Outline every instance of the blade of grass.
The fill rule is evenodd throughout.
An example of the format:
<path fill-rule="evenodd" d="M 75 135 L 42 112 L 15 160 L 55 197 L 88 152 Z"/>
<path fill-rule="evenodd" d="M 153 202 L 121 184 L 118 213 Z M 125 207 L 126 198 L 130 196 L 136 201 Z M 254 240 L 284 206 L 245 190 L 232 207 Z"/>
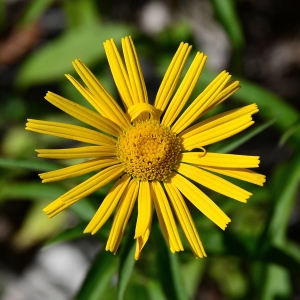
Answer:
<path fill-rule="evenodd" d="M 51 171 L 61 167 L 61 165 L 41 160 L 22 160 L 6 158 L 0 158 L 0 168 L 22 168 L 37 171 L 44 171 L 42 172 Z"/>
<path fill-rule="evenodd" d="M 168 248 L 160 230 L 159 226 L 156 224 L 153 228 L 157 244 L 157 253 L 156 251 L 157 259 L 157 265 L 160 278 L 165 294 L 167 299 L 178 300 L 187 300 L 188 298 L 181 276 L 181 269 L 180 264 L 178 260 L 178 253 L 172 254 Z"/>
<path fill-rule="evenodd" d="M 243 46 L 244 42 L 243 34 L 241 28 L 241 27 L 237 13 L 235 7 L 234 2 L 230 0 L 211 0 L 218 18 L 223 25 L 229 36 L 233 44 L 233 45 L 236 49 L 240 49 Z"/>
<path fill-rule="evenodd" d="M 278 170 L 273 179 L 270 185 L 276 187 L 274 191 L 274 197 L 276 200 L 270 223 L 268 230 L 268 237 L 274 244 L 279 245 L 283 245 L 285 241 L 285 235 L 291 213 L 296 199 L 296 195 L 299 187 L 300 177 L 300 152 L 295 154 L 291 160 L 287 162 L 285 166 Z"/>
<path fill-rule="evenodd" d="M 135 240 L 133 239 L 134 235 L 135 226 L 135 222 L 132 222 L 137 218 L 131 218 L 130 226 L 129 226 L 127 234 L 125 238 L 125 241 L 123 241 L 123 248 L 120 257 L 119 274 L 119 278 L 117 290 L 117 299 L 120 300 L 124 299 L 124 294 L 134 268 L 135 262 L 136 262 L 134 258 L 135 248 Z"/>
<path fill-rule="evenodd" d="M 32 24 L 38 20 L 49 6 L 55 1 L 53 0 L 47 0 L 39 1 L 31 0 L 27 5 L 27 6 L 23 15 L 19 22 L 19 25 L 24 26 L 31 24 Z"/>
<path fill-rule="evenodd" d="M 227 153 L 231 152 L 255 136 L 259 134 L 271 126 L 276 122 L 278 118 L 276 117 L 259 125 L 247 130 L 244 134 L 239 135 L 232 138 L 213 145 L 208 150 L 212 152 Z"/>
<path fill-rule="evenodd" d="M 118 263 L 118 259 L 113 254 L 102 249 L 97 256 L 93 262 L 92 261 L 91 267 L 75 299 L 76 300 L 96 300 L 103 299 L 102 297 L 106 291 L 110 288 L 110 284 L 113 274 L 117 271 Z"/>

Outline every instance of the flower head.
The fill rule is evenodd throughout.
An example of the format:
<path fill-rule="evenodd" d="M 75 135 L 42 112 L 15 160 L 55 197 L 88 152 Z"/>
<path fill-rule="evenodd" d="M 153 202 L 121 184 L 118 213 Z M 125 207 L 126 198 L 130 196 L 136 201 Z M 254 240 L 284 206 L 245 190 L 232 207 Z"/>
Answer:
<path fill-rule="evenodd" d="M 94 234 L 100 229 L 115 210 L 114 219 L 107 243 L 106 249 L 116 253 L 136 201 L 138 210 L 135 234 L 136 244 L 135 258 L 138 259 L 142 250 L 150 235 L 153 211 L 155 210 L 165 238 L 172 252 L 182 251 L 183 247 L 174 216 L 173 211 L 196 258 L 206 256 L 196 228 L 186 204 L 186 199 L 196 206 L 199 210 L 223 230 L 230 221 L 229 217 L 206 195 L 193 183 L 196 183 L 239 201 L 244 202 L 251 196 L 249 192 L 216 175 L 216 173 L 257 184 L 262 186 L 266 177 L 247 169 L 258 167 L 260 157 L 254 156 L 223 154 L 207 152 L 204 147 L 239 133 L 254 123 L 251 116 L 258 111 L 256 103 L 236 109 L 199 121 L 200 117 L 230 96 L 239 89 L 239 81 L 230 81 L 231 76 L 225 71 L 221 72 L 188 107 L 184 108 L 202 72 L 206 58 L 203 54 L 198 52 L 178 88 L 177 86 L 191 48 L 187 43 L 181 43 L 164 76 L 153 105 L 149 104 L 143 75 L 131 37 L 122 38 L 123 60 L 113 40 L 107 40 L 104 45 L 111 71 L 123 104 L 122 108 L 112 97 L 86 66 L 79 59 L 73 62 L 74 67 L 86 86 L 83 86 L 70 75 L 65 75 L 75 87 L 95 109 L 95 112 L 49 91 L 45 99 L 68 114 L 93 127 L 93 129 L 62 123 L 28 119 L 26 129 L 37 132 L 70 139 L 89 144 L 83 147 L 62 149 L 37 149 L 39 157 L 55 159 L 67 159 L 84 158 L 90 160 L 57 170 L 40 174 L 42 182 L 53 182 L 93 172 L 97 173 L 70 190 L 48 205 L 43 211 L 51 217 L 111 182 L 115 182 L 84 232 Z"/>

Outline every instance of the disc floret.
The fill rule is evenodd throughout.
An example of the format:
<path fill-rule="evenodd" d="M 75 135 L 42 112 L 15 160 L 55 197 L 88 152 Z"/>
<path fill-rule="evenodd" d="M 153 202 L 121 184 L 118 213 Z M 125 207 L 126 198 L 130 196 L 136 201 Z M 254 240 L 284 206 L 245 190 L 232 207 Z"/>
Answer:
<path fill-rule="evenodd" d="M 165 181 L 176 166 L 177 158 L 180 151 L 180 140 L 171 129 L 159 123 L 158 121 L 150 119 L 145 121 L 138 121 L 124 131 L 119 137 L 117 143 L 117 157 L 123 164 L 127 173 L 140 180 L 154 180 Z"/>

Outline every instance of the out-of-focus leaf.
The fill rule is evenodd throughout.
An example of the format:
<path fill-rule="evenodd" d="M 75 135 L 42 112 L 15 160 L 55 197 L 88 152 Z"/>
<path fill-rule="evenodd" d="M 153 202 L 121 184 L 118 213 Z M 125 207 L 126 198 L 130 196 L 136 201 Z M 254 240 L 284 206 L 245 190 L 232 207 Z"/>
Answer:
<path fill-rule="evenodd" d="M 47 199 L 53 200 L 57 198 L 66 192 L 66 188 L 56 185 L 51 185 L 43 184 L 39 182 L 30 182 L 26 183 L 10 183 L 0 188 L 0 201 L 8 199 L 29 199 L 34 200 Z M 89 221 L 95 212 L 93 205 L 85 198 L 72 205 L 69 209 L 71 209 L 81 220 L 85 221 Z"/>
<path fill-rule="evenodd" d="M 18 124 L 20 125 L 14 125 L 9 127 L 2 139 L 1 148 L 2 155 L 5 157 L 22 158 L 26 158 L 32 154 L 33 150 L 37 145 L 37 141 L 32 134 L 28 131 L 24 129 L 24 125 Z M 8 118 L 7 122 L 12 125 L 12 120 Z M 15 110 L 19 110 L 16 107 Z M 19 108 L 22 110 L 22 107 Z M 22 122 L 23 124 L 23 119 Z"/>
<path fill-rule="evenodd" d="M 270 247 L 265 247 L 260 254 L 259 260 L 260 259 L 266 263 L 271 263 L 276 264 L 285 268 L 297 275 L 300 279 L 299 273 L 300 267 L 300 259 L 291 253 L 289 253 L 285 248 L 284 250 L 284 246 L 279 247 L 275 246 L 268 246 Z"/>
<path fill-rule="evenodd" d="M 54 199 L 58 197 L 66 191 L 66 190 L 56 185 L 55 186 L 51 185 L 45 185 L 38 182 L 30 182 L 26 183 L 9 183 L 8 185 L 1 187 L 0 192 L 0 199 L 13 199 L 11 198 L 18 199 Z"/>
<path fill-rule="evenodd" d="M 152 300 L 167 300 L 167 299 L 164 294 L 158 281 L 154 280 L 148 280 L 145 286 L 148 292 L 149 299 Z"/>
<path fill-rule="evenodd" d="M 284 133 L 281 137 L 279 143 L 280 146 L 283 146 L 293 135 L 298 133 L 300 130 L 300 122 L 297 122 L 297 123 L 293 125 L 285 132 Z"/>
<path fill-rule="evenodd" d="M 238 17 L 233 0 L 211 0 L 212 3 L 215 11 L 219 20 L 222 24 L 227 32 L 230 38 L 235 49 L 238 50 L 243 46 L 244 42 L 243 34 L 241 28 L 242 28 L 238 18 Z"/>
<path fill-rule="evenodd" d="M 285 240 L 285 235 L 290 215 L 296 199 L 296 194 L 299 187 L 300 175 L 300 153 L 296 153 L 291 160 L 286 163 L 286 165 L 277 172 L 274 177 L 275 177 L 271 184 L 275 189 L 273 191 L 274 195 L 275 203 L 274 211 L 271 219 L 268 234 L 268 238 L 272 241 L 277 245 L 283 245 Z"/>
<path fill-rule="evenodd" d="M 185 300 L 189 299 L 186 292 L 181 275 L 181 268 L 178 259 L 178 254 L 172 254 L 168 248 L 160 230 L 159 226 L 153 226 L 152 230 L 155 234 L 157 245 L 156 249 L 157 261 L 157 266 L 161 282 L 167 299 L 181 300 Z"/>
<path fill-rule="evenodd" d="M 94 214 L 95 214 L 95 210 L 93 205 L 89 202 L 87 198 L 85 198 L 77 202 L 70 207 L 73 212 L 83 221 L 87 221 L 89 222 Z"/>
<path fill-rule="evenodd" d="M 61 165 L 41 160 L 42 159 L 36 160 L 21 160 L 5 158 L 0 158 L 0 168 L 22 168 L 37 171 L 41 171 L 45 172 L 54 170 L 61 167 Z"/>
<path fill-rule="evenodd" d="M 62 242 L 70 241 L 81 237 L 83 236 L 83 232 L 85 227 L 86 227 L 86 224 L 83 224 L 81 223 L 71 228 L 66 229 L 47 241 L 44 245 L 44 246 L 48 246 L 51 244 Z"/>
<path fill-rule="evenodd" d="M 106 39 L 114 38 L 118 43 L 122 36 L 131 34 L 132 30 L 125 24 L 99 24 L 98 23 L 85 26 L 80 26 L 68 31 L 52 42 L 44 46 L 33 53 L 21 67 L 20 71 L 17 77 L 16 85 L 26 87 L 35 84 L 59 80 L 63 78 L 63 74 L 73 72 L 72 61 L 79 58 L 86 64 L 90 66 L 99 60 L 104 59 L 105 55 L 103 43 Z"/>
<path fill-rule="evenodd" d="M 231 138 L 232 139 L 222 141 L 219 143 L 214 144 L 209 148 L 211 152 L 228 153 L 234 150 L 238 147 L 242 145 L 246 142 L 266 129 L 275 123 L 277 119 L 277 117 L 276 117 L 259 125 L 247 130 L 246 133 L 242 133 L 238 135 Z"/>
<path fill-rule="evenodd" d="M 125 294 L 124 299 L 125 300 L 132 300 L 130 299 L 137 300 L 149 300 L 147 290 L 144 285 L 142 285 L 138 283 L 134 283 L 129 286 Z"/>
<path fill-rule="evenodd" d="M 257 261 L 261 261 L 266 264 L 276 264 L 290 270 L 292 272 L 297 273 L 300 269 L 300 249 L 293 247 L 289 249 L 288 245 L 276 246 L 269 243 L 261 244 L 259 239 L 255 236 L 249 236 L 241 235 L 231 232 L 220 232 L 216 235 L 214 230 L 213 232 L 202 233 L 201 235 L 208 255 L 226 255 L 238 257 L 249 260 Z M 206 243 L 210 240 L 206 235 L 210 236 L 210 234 L 219 236 L 219 239 L 215 238 L 217 247 L 213 243 Z M 222 238 L 223 242 L 220 248 L 220 241 L 217 240 Z"/>
<path fill-rule="evenodd" d="M 263 286 L 262 287 L 262 295 L 260 299 L 264 300 L 275 299 L 290 299 L 291 295 L 291 285 L 289 273 L 284 269 L 278 266 L 274 265 L 270 265 L 268 266 L 267 267 L 267 271 L 265 275 L 266 280 L 265 281 Z"/>
<path fill-rule="evenodd" d="M 187 22 L 176 21 L 178 22 L 175 22 L 160 33 L 159 33 L 157 37 L 159 47 L 160 46 L 170 48 L 171 45 L 174 45 L 176 47 L 181 43 L 179 42 L 190 40 L 192 36 L 192 32 L 191 27 Z M 161 68 L 159 65 L 158 67 L 161 71 L 162 75 L 166 72 L 166 68 Z M 164 54 L 163 50 L 162 52 L 158 57 L 158 59 L 162 59 Z M 168 59 L 167 57 L 168 62 L 166 66 L 164 67 L 167 67 L 170 62 L 171 56 L 170 58 L 168 54 Z"/>
<path fill-rule="evenodd" d="M 103 295 L 109 289 L 112 276 L 117 270 L 119 259 L 110 252 L 106 252 L 103 248 L 97 256 L 93 262 L 92 261 L 91 267 L 80 289 L 80 290 L 75 298 L 77 300 L 96 300 L 103 299 Z"/>
<path fill-rule="evenodd" d="M 71 28 L 76 26 L 80 26 L 89 25 L 94 23 L 98 20 L 99 16 L 97 12 L 96 2 L 92 0 L 75 0 L 71 1 L 66 1 L 62 4 L 64 4 L 64 10 L 66 13 L 67 20 L 68 24 Z"/>
<path fill-rule="evenodd" d="M 182 272 L 183 276 L 182 277 L 184 285 L 188 295 L 189 299 L 195 299 L 197 290 L 201 281 L 202 276 L 204 275 L 204 271 L 206 270 L 207 263 L 208 261 L 204 259 L 199 259 L 197 260 L 194 258 L 189 261 L 189 262 L 182 265 Z"/>
<path fill-rule="evenodd" d="M 12 243 L 19 249 L 25 249 L 33 246 L 43 241 L 59 231 L 62 226 L 65 219 L 63 213 L 50 220 L 47 217 L 42 211 L 45 205 L 45 201 L 41 202 L 35 202 L 26 216 L 26 218 L 20 229 L 13 237 Z"/>
<path fill-rule="evenodd" d="M 249 258 L 251 257 L 255 248 L 256 243 L 256 239 L 254 237 L 244 236 L 239 235 L 231 232 L 224 232 L 223 235 L 223 242 L 225 246 L 225 249 L 224 254 L 236 256 L 238 257 Z"/>
<path fill-rule="evenodd" d="M 119 271 L 119 278 L 118 285 L 117 298 L 118 300 L 122 300 L 124 296 L 125 290 L 127 286 L 131 276 L 135 263 L 136 262 L 134 258 L 135 248 L 135 240 L 133 239 L 135 227 L 135 222 L 131 222 L 129 228 L 126 238 L 123 245 L 124 245 L 121 253 Z"/>
<path fill-rule="evenodd" d="M 45 0 L 41 1 L 31 0 L 27 5 L 26 9 L 22 17 L 19 22 L 20 25 L 22 26 L 31 24 L 35 22 L 41 17 L 44 12 L 54 1 L 52 0 Z"/>
<path fill-rule="evenodd" d="M 279 97 L 264 89 L 255 84 L 250 82 L 240 78 L 240 84 L 242 87 L 235 95 L 236 98 L 242 101 L 247 104 L 256 103 L 260 109 L 259 114 L 268 120 L 278 116 L 278 119 L 274 125 L 283 132 L 287 130 L 297 122 L 298 122 L 300 118 L 300 114 L 291 106 L 285 101 Z M 295 132 L 294 137 L 300 142 L 300 131 L 296 134 Z"/>

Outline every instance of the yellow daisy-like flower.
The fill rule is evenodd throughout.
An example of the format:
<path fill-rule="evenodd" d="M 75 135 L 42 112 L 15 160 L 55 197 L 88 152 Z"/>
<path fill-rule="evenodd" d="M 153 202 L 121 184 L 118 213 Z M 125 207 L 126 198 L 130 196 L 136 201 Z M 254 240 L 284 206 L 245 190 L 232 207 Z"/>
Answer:
<path fill-rule="evenodd" d="M 63 149 L 37 149 L 38 157 L 54 159 L 92 158 L 85 162 L 53 171 L 39 174 L 43 182 L 53 182 L 97 171 L 96 174 L 61 196 L 46 207 L 44 211 L 50 218 L 116 179 L 116 181 L 86 228 L 84 232 L 94 234 L 99 230 L 115 210 L 114 220 L 105 249 L 116 253 L 136 201 L 138 206 L 138 214 L 135 232 L 136 246 L 135 259 L 139 258 L 142 249 L 149 238 L 154 207 L 164 236 L 172 252 L 182 251 L 183 247 L 174 216 L 173 211 L 196 258 L 206 255 L 184 197 L 223 230 L 231 220 L 207 195 L 205 195 L 193 182 L 244 203 L 250 197 L 251 193 L 216 175 L 216 173 L 261 185 L 265 182 L 265 176 L 246 169 L 258 167 L 260 157 L 206 152 L 203 147 L 234 135 L 253 124 L 252 115 L 258 111 L 256 103 L 223 113 L 196 123 L 198 119 L 239 89 L 239 81 L 229 81 L 231 77 L 226 71 L 221 72 L 192 103 L 187 109 L 183 109 L 199 78 L 206 60 L 206 55 L 198 52 L 178 88 L 177 85 L 191 49 L 187 43 L 181 43 L 164 76 L 153 105 L 149 104 L 143 75 L 131 37 L 124 37 L 122 41 L 124 61 L 118 51 L 113 39 L 105 41 L 104 46 L 112 74 L 125 108 L 121 108 L 88 68 L 79 59 L 73 62 L 74 67 L 86 86 L 83 86 L 70 75 L 65 75 L 97 112 L 93 111 L 51 92 L 47 93 L 45 99 L 68 114 L 95 128 L 96 130 L 63 123 L 29 119 L 25 129 L 86 143 L 91 146 Z"/>

